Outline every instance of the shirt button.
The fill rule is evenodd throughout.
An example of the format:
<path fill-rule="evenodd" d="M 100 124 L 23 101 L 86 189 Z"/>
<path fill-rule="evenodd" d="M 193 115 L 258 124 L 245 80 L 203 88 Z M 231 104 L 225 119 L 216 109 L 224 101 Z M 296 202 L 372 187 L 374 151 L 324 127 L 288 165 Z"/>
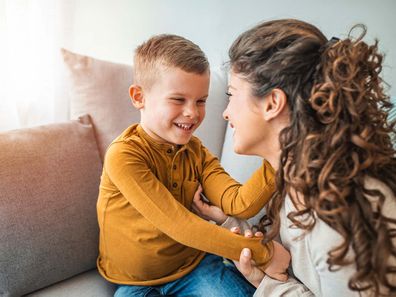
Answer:
<path fill-rule="evenodd" d="M 173 188 L 176 188 L 177 187 L 177 183 L 175 183 L 177 182 L 173 183 Z"/>
<path fill-rule="evenodd" d="M 173 169 L 176 170 L 177 168 L 177 166 L 175 165 L 173 165 Z"/>
<path fill-rule="evenodd" d="M 172 149 L 168 149 L 167 152 L 168 154 L 172 153 Z"/>

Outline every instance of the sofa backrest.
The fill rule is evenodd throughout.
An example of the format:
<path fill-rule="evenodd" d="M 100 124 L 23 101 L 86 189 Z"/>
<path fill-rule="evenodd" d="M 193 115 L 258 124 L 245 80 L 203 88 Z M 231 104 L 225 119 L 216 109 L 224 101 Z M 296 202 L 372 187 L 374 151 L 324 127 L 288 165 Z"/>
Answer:
<path fill-rule="evenodd" d="M 96 267 L 98 247 L 98 231 L 95 206 L 97 200 L 100 175 L 102 166 L 89 117 L 82 117 L 78 121 L 74 121 L 0 133 L 0 282 L 0 296 L 20 296 Z"/>
<path fill-rule="evenodd" d="M 242 183 L 246 182 L 253 172 L 260 167 L 263 161 L 263 158 L 255 156 L 251 156 L 241 155 L 235 153 L 233 147 L 233 130 L 229 125 L 226 130 L 226 133 L 223 145 L 221 159 L 221 163 L 224 168 L 231 176 L 237 180 Z"/>

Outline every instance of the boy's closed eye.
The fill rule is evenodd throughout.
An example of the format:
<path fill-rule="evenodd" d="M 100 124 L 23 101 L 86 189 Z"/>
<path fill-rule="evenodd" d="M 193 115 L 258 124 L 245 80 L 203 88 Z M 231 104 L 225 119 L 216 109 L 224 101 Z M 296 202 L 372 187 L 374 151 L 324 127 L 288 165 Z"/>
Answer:
<path fill-rule="evenodd" d="M 185 102 L 185 98 L 179 97 L 181 98 L 173 97 L 175 98 L 171 97 L 173 98 L 169 98 L 171 102 L 178 104 L 181 104 Z"/>
<path fill-rule="evenodd" d="M 197 105 L 205 105 L 206 103 L 206 99 L 199 99 L 201 100 L 197 100 Z"/>
<path fill-rule="evenodd" d="M 179 97 L 181 98 L 175 97 L 169 98 L 171 101 L 177 104 L 183 104 L 186 100 L 185 98 Z M 204 99 L 200 99 L 196 101 L 196 104 L 199 105 L 205 105 L 206 103 L 206 98 Z"/>

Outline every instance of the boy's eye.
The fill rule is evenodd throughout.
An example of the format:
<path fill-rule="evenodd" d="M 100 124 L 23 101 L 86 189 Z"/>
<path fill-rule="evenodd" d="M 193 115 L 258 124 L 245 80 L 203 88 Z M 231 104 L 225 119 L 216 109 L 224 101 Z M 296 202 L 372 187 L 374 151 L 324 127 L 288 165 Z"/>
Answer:
<path fill-rule="evenodd" d="M 172 101 L 176 103 L 182 103 L 186 100 L 183 98 L 170 98 L 171 100 Z"/>
<path fill-rule="evenodd" d="M 206 100 L 198 100 L 197 103 L 199 105 L 205 105 L 206 104 Z"/>

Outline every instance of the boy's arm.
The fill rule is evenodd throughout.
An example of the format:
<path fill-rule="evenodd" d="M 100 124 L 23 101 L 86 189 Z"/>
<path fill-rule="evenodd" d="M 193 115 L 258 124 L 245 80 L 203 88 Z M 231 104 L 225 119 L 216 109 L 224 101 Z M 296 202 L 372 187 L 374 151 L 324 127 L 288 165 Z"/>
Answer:
<path fill-rule="evenodd" d="M 232 233 L 225 229 L 210 223 L 202 219 L 191 212 L 176 200 L 168 190 L 156 177 L 150 169 L 147 162 L 141 154 L 136 150 L 130 149 L 130 146 L 122 143 L 114 143 L 108 150 L 106 155 L 104 167 L 110 179 L 133 207 L 157 228 L 178 242 L 190 247 L 219 255 L 230 259 L 237 260 L 243 247 L 247 247 L 252 250 L 254 260 L 264 269 L 272 257 L 272 253 L 273 247 L 272 243 L 262 246 L 260 238 L 246 238 Z"/>
<path fill-rule="evenodd" d="M 209 201 L 223 210 L 225 214 L 235 216 L 243 219 L 247 219 L 257 214 L 269 200 L 275 190 L 275 171 L 267 161 L 263 161 L 262 166 L 257 170 L 253 174 L 243 186 L 228 175 L 222 167 L 218 159 L 214 156 L 202 145 L 203 163 L 203 167 L 201 181 L 205 194 Z"/>

